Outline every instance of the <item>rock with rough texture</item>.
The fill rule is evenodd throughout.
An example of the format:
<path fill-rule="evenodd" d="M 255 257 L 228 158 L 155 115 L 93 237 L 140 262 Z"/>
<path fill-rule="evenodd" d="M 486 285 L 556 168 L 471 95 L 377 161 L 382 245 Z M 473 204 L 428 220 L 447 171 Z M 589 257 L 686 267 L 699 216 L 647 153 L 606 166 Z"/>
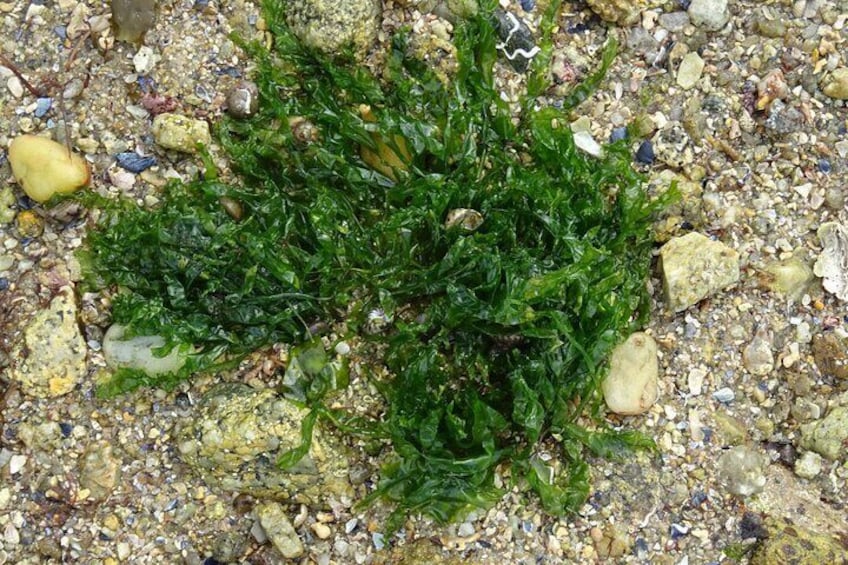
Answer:
<path fill-rule="evenodd" d="M 764 470 L 768 463 L 766 458 L 753 449 L 745 446 L 737 446 L 723 453 L 718 461 L 718 470 L 724 485 L 730 493 L 738 496 L 745 497 L 755 494 L 763 490 L 766 482 Z"/>
<path fill-rule="evenodd" d="M 211 143 L 211 136 L 209 126 L 207 122 L 172 113 L 163 113 L 156 116 L 153 121 L 152 130 L 156 144 L 164 148 L 187 153 L 197 153 L 199 144 L 208 147 Z"/>
<path fill-rule="evenodd" d="M 156 0 L 112 0 L 110 4 L 112 8 L 112 22 L 116 28 L 116 39 L 131 42 L 139 42 L 147 31 L 154 25 L 156 16 Z"/>
<path fill-rule="evenodd" d="M 620 25 L 631 25 L 637 22 L 642 11 L 646 10 L 655 3 L 649 0 L 586 0 L 589 7 L 604 20 Z"/>
<path fill-rule="evenodd" d="M 848 100 L 848 68 L 844 67 L 838 67 L 822 79 L 821 86 L 822 92 L 827 96 L 834 99 L 843 100 Z"/>
<path fill-rule="evenodd" d="M 668 305 L 674 312 L 680 312 L 712 294 L 737 282 L 740 278 L 739 253 L 718 241 L 712 240 L 698 233 L 693 232 L 681 237 L 673 238 L 660 249 L 660 261 L 664 288 Z"/>
<path fill-rule="evenodd" d="M 264 497 L 314 505 L 323 503 L 328 497 L 339 497 L 351 494 L 346 456 L 342 448 L 315 428 L 311 447 L 307 455 L 288 470 L 281 470 L 275 463 L 280 456 L 301 443 L 301 423 L 307 412 L 269 390 L 256 390 L 239 383 L 220 384 L 209 391 L 195 408 L 197 413 L 186 419 L 176 433 L 177 444 L 185 461 L 209 483 L 223 489 Z"/>
<path fill-rule="evenodd" d="M 255 509 L 255 514 L 259 523 L 270 541 L 280 554 L 287 559 L 296 559 L 304 554 L 304 546 L 288 517 L 283 506 L 278 503 L 272 501 L 259 503 Z"/>
<path fill-rule="evenodd" d="M 805 453 L 795 461 L 794 470 L 796 475 L 802 478 L 811 479 L 818 475 L 822 469 L 822 457 L 818 454 L 811 451 L 805 452 Z"/>
<path fill-rule="evenodd" d="M 695 26 L 702 27 L 710 31 L 718 31 L 728 22 L 730 15 L 728 8 L 728 0 L 692 0 L 687 11 L 691 21 Z"/>
<path fill-rule="evenodd" d="M 765 521 L 768 534 L 752 553 L 750 565 L 803 564 L 824 564 L 841 565 L 847 563 L 846 550 L 834 537 L 804 528 L 784 518 L 770 518 Z"/>
<path fill-rule="evenodd" d="M 823 278 L 822 283 L 825 289 L 833 294 L 842 301 L 848 301 L 848 228 L 843 224 L 836 222 L 826 222 L 819 227 L 817 234 L 823 248 L 814 265 L 813 270 L 816 276 Z"/>
<path fill-rule="evenodd" d="M 656 343 L 652 337 L 642 332 L 636 332 L 614 350 L 611 356 L 609 372 L 602 385 L 602 389 L 607 406 L 611 411 L 619 414 L 632 415 L 644 413 L 656 402 L 658 395 L 658 373 L 659 369 Z"/>
<path fill-rule="evenodd" d="M 286 19 L 294 34 L 306 45 L 331 54 L 337 54 L 350 45 L 361 55 L 368 51 L 375 38 L 379 27 L 379 16 L 381 12 L 381 4 L 379 0 L 296 0 L 286 3 Z"/>
<path fill-rule="evenodd" d="M 768 290 L 782 295 L 791 300 L 799 301 L 815 279 L 815 275 L 808 261 L 803 258 L 799 253 L 787 259 L 771 263 L 764 268 L 761 278 L 761 285 Z"/>
<path fill-rule="evenodd" d="M 175 347 L 167 354 L 163 356 L 156 356 L 156 350 L 165 345 L 165 339 L 160 336 L 136 336 L 129 338 L 125 338 L 125 327 L 114 323 L 106 332 L 102 341 L 104 359 L 109 366 L 116 369 L 125 368 L 141 370 L 150 375 L 162 375 L 170 373 L 176 373 L 185 363 L 187 359 L 187 347 Z"/>
<path fill-rule="evenodd" d="M 833 461 L 845 457 L 848 444 L 848 406 L 835 406 L 823 419 L 801 426 L 801 438 L 800 443 L 801 447 L 811 450 Z"/>
<path fill-rule="evenodd" d="M 41 398 L 61 396 L 71 391 L 84 378 L 86 371 L 86 345 L 78 327 L 76 318 L 77 310 L 73 292 L 70 287 L 63 287 L 45 310 L 38 312 L 24 331 L 23 343 L 12 353 L 13 365 L 9 374 L 11 379 L 19 384 L 22 390 L 29 395 Z"/>
<path fill-rule="evenodd" d="M 684 90 L 688 90 L 694 87 L 701 78 L 705 65 L 703 59 L 699 56 L 697 52 L 689 52 L 683 58 L 679 66 L 676 81 L 678 85 Z"/>
<path fill-rule="evenodd" d="M 87 446 L 80 463 L 80 487 L 89 491 L 89 499 L 97 501 L 106 500 L 111 494 L 119 480 L 121 472 L 121 461 L 113 455 L 113 449 L 110 443 L 106 441 L 97 441 Z"/>
<path fill-rule="evenodd" d="M 834 332 L 816 334 L 812 339 L 811 347 L 815 362 L 817 367 L 825 378 L 834 378 L 839 382 L 848 382 L 848 337 L 838 335 Z"/>

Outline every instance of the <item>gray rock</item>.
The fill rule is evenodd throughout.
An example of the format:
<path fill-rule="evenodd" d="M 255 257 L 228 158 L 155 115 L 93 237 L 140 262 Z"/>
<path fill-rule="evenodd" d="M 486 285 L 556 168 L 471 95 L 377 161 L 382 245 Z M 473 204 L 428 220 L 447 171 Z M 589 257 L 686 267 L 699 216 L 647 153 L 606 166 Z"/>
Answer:
<path fill-rule="evenodd" d="M 749 344 L 743 351 L 743 363 L 748 372 L 754 375 L 762 376 L 768 375 L 774 369 L 774 359 L 771 340 L 768 332 L 765 328 L 761 328 Z"/>
<path fill-rule="evenodd" d="M 152 130 L 156 144 L 164 148 L 187 153 L 197 153 L 199 143 L 207 147 L 211 144 L 211 136 L 209 126 L 207 122 L 172 113 L 163 113 L 156 116 L 153 121 Z"/>
<path fill-rule="evenodd" d="M 634 415 L 644 413 L 656 402 L 658 395 L 658 369 L 657 344 L 652 337 L 642 332 L 635 332 L 624 342 L 615 348 L 611 356 L 609 373 L 601 385 L 607 407 L 613 412 L 620 414 Z"/>
<path fill-rule="evenodd" d="M 323 503 L 329 497 L 349 496 L 353 491 L 348 479 L 347 457 L 342 448 L 330 437 L 325 437 L 317 426 L 313 432 L 313 441 L 309 453 L 291 469 L 281 470 L 276 463 L 279 456 L 300 444 L 301 423 L 307 412 L 269 390 L 256 390 L 239 383 L 220 384 L 210 390 L 195 407 L 195 413 L 185 419 L 175 435 L 178 447 L 185 461 L 209 483 L 226 490 L 246 493 L 255 496 L 315 505 Z"/>
<path fill-rule="evenodd" d="M 822 469 L 822 457 L 818 454 L 812 451 L 808 451 L 795 461 L 794 470 L 796 475 L 802 478 L 811 479 L 818 475 Z"/>
<path fill-rule="evenodd" d="M 723 453 L 718 462 L 718 471 L 728 492 L 737 496 L 746 497 L 762 491 L 766 482 L 764 471 L 767 464 L 767 459 L 754 450 L 744 446 L 737 446 Z"/>
<path fill-rule="evenodd" d="M 381 2 L 377 0 L 294 0 L 286 3 L 286 19 L 294 34 L 306 45 L 331 54 L 337 54 L 351 44 L 359 55 L 364 55 L 372 45 L 379 27 L 379 18 L 381 11 Z"/>
<path fill-rule="evenodd" d="M 692 0 L 688 9 L 688 14 L 693 24 L 711 31 L 718 31 L 728 22 L 730 15 L 728 8 L 728 0 Z"/>
<path fill-rule="evenodd" d="M 801 426 L 801 437 L 800 444 L 803 448 L 815 451 L 829 460 L 836 460 L 844 457 L 848 443 L 848 406 L 838 406 L 831 409 L 824 419 Z"/>
<path fill-rule="evenodd" d="M 772 132 L 783 135 L 803 130 L 805 119 L 801 112 L 798 108 L 789 105 L 778 99 L 773 101 L 768 108 L 769 115 L 764 123 L 766 129 Z"/>
<path fill-rule="evenodd" d="M 256 516 L 267 537 L 276 549 L 287 559 L 292 559 L 302 556 L 304 552 L 304 546 L 288 517 L 283 506 L 278 503 L 271 501 L 258 504 L 255 509 Z"/>
<path fill-rule="evenodd" d="M 848 228 L 844 225 L 837 222 L 826 222 L 819 227 L 817 234 L 823 248 L 813 267 L 813 271 L 816 276 L 823 278 L 823 285 L 825 289 L 833 294 L 842 301 L 848 301 Z"/>
<path fill-rule="evenodd" d="M 109 497 L 117 484 L 121 473 L 121 460 L 113 456 L 113 447 L 106 441 L 97 441 L 87 446 L 80 463 L 80 487 L 90 491 L 89 500 L 104 501 Z"/>
<path fill-rule="evenodd" d="M 739 253 L 720 242 L 714 241 L 698 233 L 693 232 L 681 237 L 673 238 L 660 249 L 660 261 L 664 288 L 668 305 L 674 312 L 680 312 L 710 295 L 738 281 L 740 277 Z"/>
<path fill-rule="evenodd" d="M 678 85 L 684 90 L 688 90 L 694 87 L 700 79 L 704 70 L 705 64 L 697 52 L 689 52 L 683 58 L 679 66 L 676 81 Z"/>
<path fill-rule="evenodd" d="M 81 382 L 86 372 L 86 345 L 77 323 L 77 308 L 73 291 L 70 287 L 63 287 L 51 301 L 47 308 L 37 313 L 33 319 L 25 329 L 23 341 L 11 354 L 13 364 L 9 375 L 12 380 L 18 383 L 25 393 L 40 398 L 56 397 L 66 394 Z"/>
<path fill-rule="evenodd" d="M 820 84 L 822 91 L 828 97 L 840 100 L 848 100 L 848 68 L 844 67 L 837 67 L 828 75 L 824 76 Z"/>
<path fill-rule="evenodd" d="M 660 15 L 658 21 L 661 26 L 671 32 L 681 32 L 690 22 L 689 15 L 683 11 L 665 13 Z"/>
<path fill-rule="evenodd" d="M 690 164 L 694 161 L 694 152 L 690 137 L 683 126 L 676 123 L 657 132 L 653 140 L 653 147 L 656 159 L 674 169 L 680 169 Z"/>

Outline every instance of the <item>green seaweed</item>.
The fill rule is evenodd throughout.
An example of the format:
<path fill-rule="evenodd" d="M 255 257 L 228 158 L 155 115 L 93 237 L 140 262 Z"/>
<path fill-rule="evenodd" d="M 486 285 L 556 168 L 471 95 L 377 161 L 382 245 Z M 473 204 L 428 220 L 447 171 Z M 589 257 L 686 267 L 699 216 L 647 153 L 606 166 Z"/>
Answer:
<path fill-rule="evenodd" d="M 496 35 L 489 17 L 496 2 L 481 2 L 480 14 L 456 25 L 459 71 L 448 86 L 407 54 L 405 34 L 395 36 L 384 77 L 379 80 L 361 68 L 302 47 L 285 25 L 283 0 L 266 0 L 265 14 L 274 38 L 273 50 L 237 40 L 256 61 L 261 110 L 253 120 L 223 120 L 216 132 L 242 182 L 228 185 L 208 171 L 205 179 L 168 185 L 158 208 L 146 210 L 126 205 L 108 206 L 88 237 L 83 264 L 91 286 L 118 288 L 113 305 L 113 319 L 139 333 L 163 334 L 169 345 L 192 344 L 196 352 L 186 371 L 158 379 L 118 376 L 99 392 L 112 395 L 141 385 L 170 386 L 192 373 L 234 360 L 271 342 L 301 343 L 309 351 L 312 323 L 344 318 L 350 331 L 383 346 L 390 378 L 373 380 L 387 406 L 380 421 L 326 407 L 323 399 L 341 385 L 325 369 L 326 357 L 309 352 L 315 366 L 292 377 L 298 398 L 312 408 L 301 447 L 283 457 L 280 464 L 293 465 L 305 451 L 316 418 L 343 431 L 386 442 L 390 449 L 382 481 L 364 503 L 386 498 L 396 505 L 387 527 L 396 528 L 409 513 L 421 512 L 443 522 L 475 508 L 487 508 L 503 495 L 493 479 L 499 465 L 512 465 L 512 478 L 536 492 L 546 510 L 558 516 L 578 508 L 590 491 L 586 451 L 607 457 L 651 443 L 637 434 L 585 428 L 582 416 L 600 414 L 599 385 L 610 349 L 645 321 L 649 309 L 646 284 L 651 258 L 650 220 L 665 202 L 649 201 L 624 143 L 607 146 L 603 159 L 587 156 L 574 147 L 567 111 L 540 105 L 551 42 L 546 37 L 518 117 L 501 99 L 494 83 Z M 610 40 L 599 69 L 564 102 L 570 109 L 600 85 L 617 47 Z M 475 209 L 485 220 L 475 231 L 445 224 L 450 210 Z M 371 167 L 362 157 L 361 148 L 405 157 L 385 167 Z M 561 449 L 549 463 L 536 454 L 541 441 L 552 439 Z M 560 3 L 553 1 L 540 28 L 550 34 Z M 291 118 L 311 123 L 318 139 L 304 139 Z M 223 198 L 240 203 L 243 213 L 235 219 L 222 204 Z M 387 322 L 385 329 L 368 328 L 377 316 Z M 318 387 L 307 381 L 322 374 Z"/>

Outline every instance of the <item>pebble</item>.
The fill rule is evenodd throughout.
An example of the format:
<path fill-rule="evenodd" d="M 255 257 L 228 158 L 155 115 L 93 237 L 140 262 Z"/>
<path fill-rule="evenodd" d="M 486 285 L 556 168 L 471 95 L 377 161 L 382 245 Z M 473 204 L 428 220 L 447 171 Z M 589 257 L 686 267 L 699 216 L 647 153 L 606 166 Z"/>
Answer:
<path fill-rule="evenodd" d="M 288 517 L 283 506 L 276 502 L 268 501 L 258 503 L 255 510 L 258 521 L 268 538 L 276 549 L 287 559 L 294 559 L 304 555 L 304 546 Z"/>
<path fill-rule="evenodd" d="M 705 65 L 703 59 L 699 56 L 697 52 L 689 52 L 683 58 L 678 69 L 676 80 L 677 84 L 685 90 L 689 90 L 695 86 L 701 78 Z"/>
<path fill-rule="evenodd" d="M 732 402 L 735 398 L 735 394 L 733 390 L 728 387 L 724 387 L 713 393 L 713 398 L 719 402 L 725 404 Z"/>
<path fill-rule="evenodd" d="M 683 236 L 671 239 L 660 249 L 660 262 L 665 293 L 668 306 L 673 312 L 680 312 L 718 291 L 736 283 L 740 277 L 739 253 L 720 242 L 712 240 L 697 232 L 692 232 Z"/>
<path fill-rule="evenodd" d="M 803 257 L 793 255 L 787 259 L 768 264 L 764 269 L 765 276 L 761 284 L 769 290 L 782 295 L 791 300 L 798 301 L 807 290 L 816 277 L 811 266 Z"/>
<path fill-rule="evenodd" d="M 820 83 L 822 91 L 828 97 L 839 100 L 848 100 L 848 67 L 838 67 L 829 74 L 824 77 Z"/>
<path fill-rule="evenodd" d="M 636 153 L 635 158 L 638 163 L 649 165 L 653 163 L 655 159 L 655 155 L 652 142 L 649 140 L 645 140 L 640 145 Z"/>
<path fill-rule="evenodd" d="M 827 378 L 833 378 L 840 382 L 848 382 L 848 338 L 838 335 L 834 332 L 816 334 L 812 339 L 811 348 L 816 366 L 823 376 Z"/>
<path fill-rule="evenodd" d="M 115 155 L 117 164 L 122 168 L 130 172 L 137 174 L 157 164 L 157 159 L 153 156 L 142 156 L 135 152 L 122 152 Z"/>
<path fill-rule="evenodd" d="M 113 368 L 127 368 L 141 371 L 152 376 L 177 372 L 185 363 L 187 359 L 186 350 L 178 346 L 172 349 L 168 354 L 163 356 L 157 355 L 155 351 L 165 345 L 165 340 L 160 336 L 136 336 L 124 340 L 125 327 L 114 323 L 106 332 L 102 341 L 103 356 L 107 364 Z"/>
<path fill-rule="evenodd" d="M 675 12 L 664 13 L 659 16 L 658 22 L 660 26 L 671 32 L 677 33 L 682 31 L 690 22 L 689 15 L 684 11 L 677 11 Z"/>
<path fill-rule="evenodd" d="M 522 73 L 527 71 L 533 58 L 541 49 L 535 44 L 532 32 L 526 22 L 506 10 L 496 9 L 495 14 L 497 31 L 501 42 L 496 45 L 497 49 L 503 53 L 511 67 L 517 72 Z"/>
<path fill-rule="evenodd" d="M 750 559 L 750 565 L 773 565 L 793 563 L 802 564 L 844 564 L 846 560 L 846 551 L 843 545 L 833 536 L 826 532 L 815 531 L 782 517 L 770 516 L 766 521 L 768 533 L 754 549 Z"/>
<path fill-rule="evenodd" d="M 838 406 L 831 409 L 824 419 L 800 426 L 801 434 L 800 446 L 806 449 L 814 451 L 828 459 L 833 461 L 845 456 L 848 439 L 848 406 Z"/>
<path fill-rule="evenodd" d="M 136 72 L 141 75 L 148 75 L 150 73 L 161 58 L 151 47 L 143 45 L 133 57 L 132 61 Z"/>
<path fill-rule="evenodd" d="M 34 117 L 40 118 L 44 117 L 51 108 L 52 106 L 52 98 L 42 97 L 36 100 L 36 107 L 33 113 Z"/>
<path fill-rule="evenodd" d="M 737 496 L 746 497 L 762 491 L 766 483 L 766 478 L 764 474 L 764 469 L 767 464 L 767 459 L 753 449 L 743 446 L 737 446 L 723 453 L 718 461 L 718 470 L 728 492 Z"/>
<path fill-rule="evenodd" d="M 588 131 L 578 131 L 573 134 L 574 143 L 577 147 L 586 153 L 594 157 L 602 157 L 604 153 L 603 148 L 592 136 Z"/>
<path fill-rule="evenodd" d="M 152 128 L 155 141 L 161 147 L 187 153 L 197 153 L 199 144 L 208 148 L 211 143 L 211 136 L 209 126 L 207 122 L 172 113 L 161 113 L 154 118 Z"/>
<path fill-rule="evenodd" d="M 659 367 L 657 353 L 657 344 L 651 336 L 642 332 L 637 332 L 629 336 L 627 340 L 614 349 L 610 359 L 610 369 L 602 384 L 602 390 L 606 404 L 611 411 L 618 414 L 633 415 L 645 413 L 656 402 L 658 395 L 658 377 Z"/>
<path fill-rule="evenodd" d="M 306 45 L 328 53 L 337 53 L 352 44 L 358 54 L 363 54 L 369 49 L 379 30 L 379 17 L 381 13 L 381 0 L 335 0 L 329 4 L 322 0 L 301 0 L 303 1 L 286 3 L 287 22 L 292 32 Z"/>
<path fill-rule="evenodd" d="M 754 338 L 743 351 L 743 363 L 748 372 L 754 375 L 761 376 L 769 375 L 774 367 L 774 359 L 771 342 L 768 331 L 763 326 L 757 332 Z"/>
<path fill-rule="evenodd" d="M 332 534 L 332 529 L 325 524 L 320 522 L 317 522 L 311 525 L 312 530 L 319 539 L 328 539 Z"/>
<path fill-rule="evenodd" d="M 18 474 L 22 471 L 28 460 L 27 456 L 23 455 L 17 454 L 10 457 L 9 462 L 9 473 L 12 475 Z"/>
<path fill-rule="evenodd" d="M 121 470 L 121 461 L 114 456 L 112 445 L 105 441 L 96 441 L 87 447 L 81 459 L 79 478 L 80 487 L 89 490 L 91 500 L 98 501 L 106 500 L 112 493 L 120 478 Z"/>
<path fill-rule="evenodd" d="M 822 458 L 819 454 L 812 451 L 807 451 L 795 461 L 794 471 L 797 476 L 807 479 L 811 479 L 818 475 L 822 469 Z"/>
<path fill-rule="evenodd" d="M 8 78 L 6 85 L 9 91 L 14 98 L 22 98 L 24 90 L 21 82 L 17 76 L 12 76 Z"/>
<path fill-rule="evenodd" d="M 116 28 L 115 38 L 122 41 L 135 42 L 140 41 L 146 32 L 154 25 L 156 17 L 156 0 L 113 0 L 111 4 L 112 14 L 112 20 Z"/>
<path fill-rule="evenodd" d="M 836 222 L 825 222 L 818 229 L 817 234 L 823 248 L 813 267 L 814 274 L 823 279 L 822 284 L 827 291 L 833 294 L 841 301 L 848 301 L 848 249 L 848 228 L 843 224 Z"/>
<path fill-rule="evenodd" d="M 48 138 L 39 136 L 26 134 L 14 138 L 8 150 L 8 158 L 14 176 L 29 197 L 38 202 L 45 202 L 56 194 L 70 193 L 89 184 L 91 176 L 90 166 L 81 155 L 68 151 L 67 147 Z"/>
<path fill-rule="evenodd" d="M 692 0 L 687 11 L 691 21 L 695 26 L 702 27 L 710 31 L 718 31 L 728 22 L 730 15 L 728 8 L 728 0 Z"/>

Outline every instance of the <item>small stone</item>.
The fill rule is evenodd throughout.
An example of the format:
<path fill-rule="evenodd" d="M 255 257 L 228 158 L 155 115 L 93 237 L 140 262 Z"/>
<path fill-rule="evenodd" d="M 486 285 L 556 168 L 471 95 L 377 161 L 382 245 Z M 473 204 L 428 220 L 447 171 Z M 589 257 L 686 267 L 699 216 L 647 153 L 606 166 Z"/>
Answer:
<path fill-rule="evenodd" d="M 45 97 L 41 97 L 36 100 L 36 107 L 32 114 L 36 117 L 40 118 L 44 117 L 51 108 L 52 106 L 52 98 Z"/>
<path fill-rule="evenodd" d="M 628 26 L 637 22 L 642 11 L 648 9 L 652 3 L 650 0 L 586 0 L 589 7 L 604 20 L 622 26 Z"/>
<path fill-rule="evenodd" d="M 226 106 L 227 112 L 232 116 L 240 119 L 249 118 L 257 113 L 259 105 L 259 94 L 257 85 L 249 81 L 239 81 L 228 93 L 226 99 Z"/>
<path fill-rule="evenodd" d="M 832 332 L 828 332 L 815 335 L 812 339 L 812 343 L 811 347 L 815 362 L 817 367 L 824 377 L 834 378 L 839 381 L 848 382 L 848 338 L 842 337 Z"/>
<path fill-rule="evenodd" d="M 465 208 L 456 208 L 448 211 L 444 224 L 446 230 L 457 228 L 466 233 L 470 233 L 475 231 L 484 223 L 484 218 L 482 214 L 476 210 Z"/>
<path fill-rule="evenodd" d="M 16 218 L 16 226 L 19 235 L 24 238 L 32 238 L 39 237 L 44 232 L 44 219 L 32 210 L 24 210 L 19 212 Z"/>
<path fill-rule="evenodd" d="M 91 171 L 87 162 L 81 155 L 69 151 L 66 146 L 45 137 L 27 134 L 16 137 L 9 146 L 8 157 L 15 179 L 22 187 L 28 196 L 37 202 L 45 202 L 55 195 L 73 192 L 90 183 Z"/>
<path fill-rule="evenodd" d="M 848 100 L 848 68 L 844 67 L 838 67 L 820 81 L 820 86 L 823 93 L 828 97 L 840 100 Z"/>
<path fill-rule="evenodd" d="M 319 539 L 327 539 L 331 536 L 332 532 L 331 528 L 325 524 L 320 522 L 317 522 L 311 525 L 312 530 Z"/>
<path fill-rule="evenodd" d="M 495 13 L 497 31 L 501 41 L 497 46 L 507 59 L 510 65 L 516 72 L 523 73 L 527 71 L 533 57 L 541 50 L 535 44 L 532 32 L 527 24 L 510 12 L 497 9 Z"/>
<path fill-rule="evenodd" d="M 106 332 L 102 341 L 103 354 L 107 365 L 115 369 L 124 368 L 142 371 L 151 376 L 175 373 L 186 363 L 188 346 L 176 346 L 164 356 L 157 355 L 156 351 L 165 345 L 165 339 L 160 336 L 151 336 L 143 335 L 125 339 L 125 327 L 114 323 Z"/>
<path fill-rule="evenodd" d="M 714 413 L 713 416 L 719 438 L 723 445 L 733 446 L 741 444 L 747 438 L 747 426 L 737 418 L 720 411 Z"/>
<path fill-rule="evenodd" d="M 147 75 L 150 73 L 161 58 L 161 56 L 155 53 L 151 47 L 143 45 L 133 57 L 132 61 L 136 72 L 141 75 Z"/>
<path fill-rule="evenodd" d="M 683 11 L 677 11 L 675 12 L 664 13 L 659 16 L 658 22 L 660 26 L 671 32 L 677 33 L 682 31 L 690 22 L 688 14 Z"/>
<path fill-rule="evenodd" d="M 11 456 L 9 460 L 9 474 L 14 475 L 19 473 L 22 471 L 28 460 L 27 456 L 23 455 L 16 454 Z"/>
<path fill-rule="evenodd" d="M 811 266 L 803 257 L 796 255 L 784 260 L 771 263 L 766 266 L 761 277 L 761 285 L 772 292 L 778 293 L 794 301 L 800 300 L 811 284 L 815 279 L 815 275 Z"/>
<path fill-rule="evenodd" d="M 22 84 L 20 80 L 17 76 L 10 76 L 7 81 L 7 87 L 9 91 L 14 98 L 21 98 L 23 94 L 23 88 Z"/>
<path fill-rule="evenodd" d="M 676 81 L 678 85 L 685 90 L 693 88 L 701 78 L 705 65 L 704 60 L 694 51 L 686 54 L 681 61 L 678 70 Z"/>
<path fill-rule="evenodd" d="M 722 454 L 718 461 L 718 470 L 728 492 L 737 496 L 746 497 L 762 491 L 766 483 L 766 478 L 764 474 L 764 469 L 767 464 L 767 459 L 754 450 L 744 446 L 739 446 L 731 449 Z"/>
<path fill-rule="evenodd" d="M 743 351 L 743 363 L 748 372 L 754 375 L 761 376 L 767 375 L 774 369 L 774 357 L 772 351 L 772 346 L 767 329 L 761 328 L 756 334 L 754 338 Z"/>
<path fill-rule="evenodd" d="M 796 460 L 794 470 L 796 475 L 802 478 L 808 479 L 812 479 L 818 475 L 822 469 L 822 457 L 818 454 L 811 451 L 806 451 L 801 457 Z"/>
<path fill-rule="evenodd" d="M 638 163 L 649 165 L 653 163 L 656 157 L 654 151 L 652 142 L 649 140 L 645 140 L 640 145 L 636 153 L 635 158 Z"/>
<path fill-rule="evenodd" d="M 613 413 L 633 415 L 644 413 L 656 402 L 658 395 L 658 375 L 659 369 L 656 343 L 652 337 L 642 332 L 636 332 L 615 348 L 611 356 L 609 373 L 602 383 L 602 389 L 607 406 Z"/>
<path fill-rule="evenodd" d="M 77 323 L 77 309 L 73 291 L 70 287 L 63 287 L 51 301 L 48 307 L 38 312 L 25 329 L 23 343 L 18 346 L 11 357 L 14 361 L 10 373 L 11 380 L 18 382 L 25 393 L 40 398 L 47 398 L 67 394 L 82 380 L 86 373 L 86 346 Z"/>
<path fill-rule="evenodd" d="M 604 153 L 603 148 L 592 136 L 591 133 L 584 131 L 578 131 L 573 134 L 574 143 L 581 150 L 594 157 L 602 157 Z"/>
<path fill-rule="evenodd" d="M 730 18 L 730 14 L 728 8 L 728 0 L 692 0 L 687 11 L 692 23 L 698 27 L 702 27 L 709 31 L 717 31 L 724 27 Z"/>
<path fill-rule="evenodd" d="M 110 496 L 118 482 L 121 471 L 121 461 L 113 455 L 113 449 L 110 443 L 103 441 L 91 443 L 86 449 L 82 458 L 79 479 L 81 488 L 90 490 L 89 498 L 96 501 L 104 501 Z"/>
<path fill-rule="evenodd" d="M 834 461 L 844 456 L 848 445 L 848 406 L 838 406 L 831 409 L 824 419 L 807 424 L 801 425 L 801 438 L 800 443 L 801 447 L 814 451 L 828 459 Z"/>
<path fill-rule="evenodd" d="M 207 122 L 172 113 L 163 113 L 156 116 L 153 121 L 152 130 L 156 143 L 162 147 L 187 153 L 197 153 L 199 143 L 207 147 L 211 144 L 211 136 L 209 126 Z"/>
<path fill-rule="evenodd" d="M 727 387 L 723 387 L 715 392 L 712 397 L 719 402 L 725 404 L 732 402 L 735 398 L 735 394 L 731 388 Z"/>
<path fill-rule="evenodd" d="M 664 290 L 669 308 L 676 312 L 680 312 L 697 303 L 708 296 L 737 282 L 740 278 L 739 253 L 718 241 L 711 240 L 695 231 L 683 236 L 671 239 L 660 249 L 660 259 Z"/>
<path fill-rule="evenodd" d="M 769 19 L 765 18 L 761 18 L 756 21 L 756 28 L 760 35 L 770 38 L 779 38 L 784 36 L 786 32 L 786 24 L 779 18 Z"/>
<path fill-rule="evenodd" d="M 835 295 L 839 300 L 848 301 L 848 229 L 843 224 L 836 222 L 826 222 L 819 227 L 817 234 L 823 248 L 813 267 L 813 271 L 816 276 L 823 278 L 822 284 L 827 291 Z"/>
<path fill-rule="evenodd" d="M 149 168 L 157 164 L 157 159 L 153 156 L 142 156 L 135 152 L 121 152 L 116 155 L 116 163 L 122 168 L 132 173 L 136 174 L 140 173 Z"/>
<path fill-rule="evenodd" d="M 116 38 L 121 41 L 136 42 L 140 41 L 148 29 L 152 27 L 155 22 L 156 12 L 156 0 L 112 0 L 111 4 L 112 12 L 112 21 L 116 29 Z"/>
<path fill-rule="evenodd" d="M 275 502 L 262 502 L 256 505 L 255 511 L 258 521 L 268 538 L 276 549 L 287 559 L 296 559 L 304 554 L 304 546 L 288 517 L 283 506 Z"/>

